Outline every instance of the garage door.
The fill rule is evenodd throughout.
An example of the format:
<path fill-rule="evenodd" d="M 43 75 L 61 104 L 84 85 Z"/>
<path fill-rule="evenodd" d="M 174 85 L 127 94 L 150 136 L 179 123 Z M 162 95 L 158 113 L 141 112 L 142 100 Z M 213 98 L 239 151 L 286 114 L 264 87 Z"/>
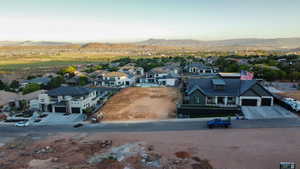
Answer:
<path fill-rule="evenodd" d="M 66 107 L 55 107 L 55 112 L 60 113 L 66 113 Z"/>
<path fill-rule="evenodd" d="M 262 100 L 261 105 L 264 106 L 271 106 L 272 99 L 270 98 L 262 98 Z"/>
<path fill-rule="evenodd" d="M 242 106 L 257 106 L 257 99 L 242 99 Z"/>
<path fill-rule="evenodd" d="M 72 108 L 72 113 L 80 113 L 80 108 Z"/>

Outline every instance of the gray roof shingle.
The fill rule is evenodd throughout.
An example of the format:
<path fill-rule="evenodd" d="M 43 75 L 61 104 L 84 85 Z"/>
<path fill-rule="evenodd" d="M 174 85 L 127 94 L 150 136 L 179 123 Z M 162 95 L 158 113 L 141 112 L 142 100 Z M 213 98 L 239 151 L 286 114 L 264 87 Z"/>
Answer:
<path fill-rule="evenodd" d="M 95 91 L 95 89 L 80 87 L 73 87 L 67 86 L 63 86 L 49 91 L 47 92 L 46 93 L 50 96 L 81 96 L 86 95 L 93 91 L 94 89 Z"/>
<path fill-rule="evenodd" d="M 208 96 L 238 96 L 245 92 L 249 89 L 255 84 L 258 82 L 255 80 L 250 80 L 230 79 L 222 79 L 224 82 L 225 83 L 224 90 L 218 90 L 214 89 L 213 80 L 215 79 L 189 79 L 187 83 L 187 94 L 190 94 L 194 91 L 198 89 L 204 94 Z M 218 79 L 217 82 L 219 82 Z"/>

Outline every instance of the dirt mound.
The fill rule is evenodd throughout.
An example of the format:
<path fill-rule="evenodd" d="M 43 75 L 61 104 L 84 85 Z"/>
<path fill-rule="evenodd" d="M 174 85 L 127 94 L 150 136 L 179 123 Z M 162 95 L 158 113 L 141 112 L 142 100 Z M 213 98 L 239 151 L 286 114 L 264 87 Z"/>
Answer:
<path fill-rule="evenodd" d="M 183 169 L 211 169 L 209 163 L 206 164 L 204 160 L 191 158 L 191 154 L 184 151 L 175 153 L 177 157 L 170 157 L 155 150 L 154 145 L 149 145 L 145 142 L 137 142 L 117 143 L 117 140 L 114 141 L 110 140 L 86 139 L 83 137 L 78 138 L 77 136 L 61 138 L 51 138 L 44 140 L 32 140 L 29 136 L 18 138 L 0 149 L 0 169 L 18 169 L 22 168 L 39 169 L 49 168 L 72 169 L 123 169 Z M 26 146 L 10 146 L 20 142 L 23 141 Z"/>
<path fill-rule="evenodd" d="M 180 151 L 181 152 L 176 152 L 175 154 L 177 158 L 186 159 L 191 157 L 191 156 L 188 152 Z"/>
<path fill-rule="evenodd" d="M 99 112 L 102 112 L 104 115 L 104 121 L 112 121 L 135 120 L 161 119 L 171 118 L 176 116 L 176 102 L 180 97 L 180 93 L 177 89 L 173 88 L 127 88 L 122 90 L 111 98 L 110 99 Z"/>

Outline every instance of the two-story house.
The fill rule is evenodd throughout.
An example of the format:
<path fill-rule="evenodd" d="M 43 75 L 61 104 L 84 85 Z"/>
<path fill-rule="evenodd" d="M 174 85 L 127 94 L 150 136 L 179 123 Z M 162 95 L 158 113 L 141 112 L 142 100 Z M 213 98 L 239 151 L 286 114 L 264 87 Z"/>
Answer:
<path fill-rule="evenodd" d="M 64 86 L 46 92 L 39 95 L 39 100 L 40 110 L 44 112 L 70 113 L 84 113 L 84 111 L 88 108 L 94 108 L 97 104 L 99 97 L 97 96 L 97 92 L 95 89 L 80 87 L 74 87 Z"/>
<path fill-rule="evenodd" d="M 179 67 L 171 65 L 169 65 L 167 66 L 159 67 L 151 69 L 150 71 L 146 73 L 143 77 L 139 79 L 139 83 L 151 83 L 166 86 L 175 86 L 178 81 L 179 77 L 179 71 L 180 71 Z"/>
<path fill-rule="evenodd" d="M 144 68 L 140 67 L 137 67 L 133 65 L 128 64 L 124 66 L 119 69 L 119 72 L 122 72 L 135 75 L 136 76 L 143 76 L 144 74 Z"/>
<path fill-rule="evenodd" d="M 127 87 L 134 85 L 134 84 L 136 80 L 134 75 L 129 73 L 119 72 L 108 72 L 103 74 L 97 78 L 96 83 L 97 86 L 114 87 L 124 88 Z"/>

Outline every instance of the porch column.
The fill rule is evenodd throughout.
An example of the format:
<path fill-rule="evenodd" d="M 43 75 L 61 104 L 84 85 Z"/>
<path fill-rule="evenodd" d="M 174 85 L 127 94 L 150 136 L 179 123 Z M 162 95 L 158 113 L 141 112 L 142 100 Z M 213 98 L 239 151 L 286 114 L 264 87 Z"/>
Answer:
<path fill-rule="evenodd" d="M 55 107 L 56 106 L 52 105 L 52 113 L 56 112 L 55 111 Z M 49 111 L 50 111 L 50 110 L 49 109 Z"/>
<path fill-rule="evenodd" d="M 224 97 L 224 103 L 227 107 L 228 97 L 228 96 Z"/>
<path fill-rule="evenodd" d="M 215 96 L 215 104 L 218 104 L 218 98 L 219 97 Z"/>

